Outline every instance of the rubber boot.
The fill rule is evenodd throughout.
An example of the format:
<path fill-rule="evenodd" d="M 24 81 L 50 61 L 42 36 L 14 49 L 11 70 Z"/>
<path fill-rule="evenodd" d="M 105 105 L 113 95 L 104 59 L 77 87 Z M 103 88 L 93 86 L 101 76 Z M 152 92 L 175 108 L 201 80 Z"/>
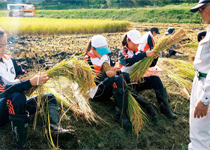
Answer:
<path fill-rule="evenodd" d="M 12 131 L 13 135 L 13 140 L 14 146 L 15 148 L 24 149 L 29 149 L 29 147 L 27 137 L 28 118 L 30 116 L 26 115 L 13 115 L 11 114 L 10 113 L 9 118 L 11 122 Z"/>
<path fill-rule="evenodd" d="M 155 89 L 157 100 L 160 106 L 160 112 L 164 114 L 167 118 L 172 119 L 177 119 L 177 115 L 173 113 L 170 109 L 168 102 L 168 98 L 167 93 L 165 88 L 156 90 Z"/>
<path fill-rule="evenodd" d="M 57 134 L 63 134 L 70 133 L 74 133 L 74 130 L 70 129 L 64 129 L 58 125 L 59 121 L 58 111 L 57 106 L 56 104 L 49 103 L 48 106 L 49 110 L 50 124 L 51 129 L 51 133 L 56 135 Z"/>
<path fill-rule="evenodd" d="M 147 99 L 142 96 L 143 95 L 137 94 L 139 95 L 135 96 L 134 97 L 140 105 L 141 106 L 146 109 L 151 116 L 152 117 L 152 121 L 153 123 L 157 123 L 159 119 L 159 116 L 154 106 L 152 106 L 154 105 L 150 103 Z"/>
<path fill-rule="evenodd" d="M 119 115 L 119 120 L 122 127 L 126 129 L 131 129 L 132 127 L 132 125 L 126 113 L 126 111 L 128 107 L 128 93 L 127 89 L 119 88 L 114 88 L 113 90 L 114 98 L 116 106 L 116 114 Z"/>

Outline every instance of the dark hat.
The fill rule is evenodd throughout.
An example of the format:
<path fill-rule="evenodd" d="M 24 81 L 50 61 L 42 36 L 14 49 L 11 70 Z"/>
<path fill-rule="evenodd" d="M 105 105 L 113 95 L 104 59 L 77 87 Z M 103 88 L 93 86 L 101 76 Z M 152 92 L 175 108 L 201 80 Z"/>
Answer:
<path fill-rule="evenodd" d="M 150 30 L 151 32 L 155 31 L 155 33 L 160 34 L 159 31 L 160 30 L 156 27 L 152 27 Z"/>
<path fill-rule="evenodd" d="M 168 28 L 167 32 L 165 32 L 166 35 L 171 34 L 174 32 L 175 28 L 171 27 L 169 28 Z"/>
<path fill-rule="evenodd" d="M 197 12 L 199 9 L 200 8 L 206 4 L 206 3 L 210 3 L 210 0 L 200 0 L 198 4 L 189 10 L 192 12 Z"/>
<path fill-rule="evenodd" d="M 203 35 L 205 38 L 206 34 L 206 31 L 202 31 L 200 32 L 199 32 L 197 36 L 198 42 L 200 42 L 202 38 Z"/>

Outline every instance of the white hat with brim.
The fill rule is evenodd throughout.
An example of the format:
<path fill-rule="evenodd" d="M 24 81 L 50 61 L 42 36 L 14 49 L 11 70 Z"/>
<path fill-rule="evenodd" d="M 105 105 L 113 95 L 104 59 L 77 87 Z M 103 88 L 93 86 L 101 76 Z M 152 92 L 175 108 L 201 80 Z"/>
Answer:
<path fill-rule="evenodd" d="M 112 52 L 110 50 L 109 48 L 105 37 L 101 35 L 95 35 L 97 36 L 93 36 L 91 40 L 91 46 L 96 49 L 99 54 L 102 55 L 108 54 Z"/>
<path fill-rule="evenodd" d="M 210 3 L 210 0 L 200 0 L 198 4 L 189 10 L 192 12 L 197 12 L 199 9 L 200 8 L 206 4 L 206 3 Z"/>
<path fill-rule="evenodd" d="M 141 41 L 141 33 L 137 30 L 133 29 L 135 30 L 129 30 L 131 31 L 127 32 L 127 38 L 131 40 L 132 43 L 136 44 L 140 44 L 141 43 L 140 39 Z"/>

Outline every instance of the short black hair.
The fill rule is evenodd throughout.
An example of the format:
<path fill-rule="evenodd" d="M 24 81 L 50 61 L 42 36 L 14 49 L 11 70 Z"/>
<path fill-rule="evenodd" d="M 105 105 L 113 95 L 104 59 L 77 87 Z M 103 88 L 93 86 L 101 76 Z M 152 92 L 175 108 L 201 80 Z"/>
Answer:
<path fill-rule="evenodd" d="M 206 31 L 205 30 L 200 32 L 199 32 L 197 36 L 198 43 L 199 42 L 202 40 L 202 36 L 206 37 L 204 36 L 206 36 Z"/>
<path fill-rule="evenodd" d="M 152 34 L 154 30 L 156 32 L 154 33 L 160 34 L 159 31 L 160 30 L 156 27 L 152 27 L 150 30 Z"/>

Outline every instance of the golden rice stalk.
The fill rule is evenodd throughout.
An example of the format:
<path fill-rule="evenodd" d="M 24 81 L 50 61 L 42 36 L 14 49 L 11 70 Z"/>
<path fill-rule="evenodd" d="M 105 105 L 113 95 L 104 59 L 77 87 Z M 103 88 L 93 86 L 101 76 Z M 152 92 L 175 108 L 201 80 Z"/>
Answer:
<path fill-rule="evenodd" d="M 86 93 L 88 91 L 93 87 L 95 86 L 95 81 L 94 83 L 95 76 L 90 66 L 83 60 L 79 60 L 75 57 L 68 60 L 64 60 L 58 65 L 45 72 L 50 78 L 52 77 L 63 76 L 67 77 L 69 80 L 74 81 L 78 84 L 81 89 Z"/>
<path fill-rule="evenodd" d="M 147 57 L 137 63 L 131 70 L 129 74 L 131 79 L 131 81 L 137 82 L 137 81 L 141 80 L 143 76 L 147 71 L 152 63 L 154 59 L 154 57 Z M 162 38 L 155 46 L 153 50 L 156 50 L 158 54 L 159 53 L 170 47 L 174 44 L 181 40 L 185 35 L 185 33 L 183 29 L 181 29 L 173 35 Z"/>
<path fill-rule="evenodd" d="M 73 113 L 74 117 L 77 119 L 78 117 L 83 118 L 88 121 L 89 125 L 90 124 L 93 122 L 97 124 L 98 124 L 98 121 L 96 120 L 99 120 L 103 122 L 105 122 L 102 118 L 97 115 L 91 108 L 87 98 L 84 97 L 80 94 L 72 94 L 71 97 L 69 95 L 71 94 L 66 95 L 65 92 L 62 92 L 62 94 L 58 93 L 55 89 L 45 86 L 45 90 L 48 92 L 52 93 L 56 98 L 56 100 L 61 104 L 62 102 L 64 106 L 70 108 L 70 109 Z"/>
<path fill-rule="evenodd" d="M 184 88 L 188 91 L 189 96 L 190 94 L 189 93 L 191 92 L 192 84 L 192 82 L 188 80 L 184 79 L 178 75 L 176 74 L 168 74 L 169 77 L 173 80 L 180 86 Z"/>
<path fill-rule="evenodd" d="M 165 58 L 161 58 L 160 57 L 159 62 L 161 65 L 165 64 L 168 66 L 166 67 L 170 66 L 174 67 L 169 70 L 174 70 L 169 74 L 173 74 L 175 73 L 177 74 L 184 79 L 190 79 L 188 80 L 193 81 L 193 79 L 195 75 L 195 70 L 192 63 L 187 62 L 182 60 L 175 59 Z"/>
<path fill-rule="evenodd" d="M 169 78 L 173 80 L 181 89 L 181 93 L 187 98 L 189 99 L 192 86 L 192 82 L 195 74 L 195 69 L 194 69 L 192 64 L 188 62 L 182 61 L 184 60 L 172 59 L 164 58 L 160 58 L 159 60 L 159 64 L 161 68 L 165 71 Z"/>
<path fill-rule="evenodd" d="M 95 75 L 93 72 L 91 67 L 83 60 L 79 60 L 75 57 L 68 60 L 64 60 L 59 63 L 59 64 L 48 70 L 44 72 L 44 73 L 48 75 L 49 78 L 53 78 L 61 76 L 68 78 L 68 80 L 73 81 L 74 81 L 79 85 L 81 94 L 82 93 L 87 93 L 91 88 L 95 86 L 95 84 L 94 80 L 96 76 Z M 30 95 L 37 87 L 38 86 L 35 86 L 25 93 L 26 95 Z M 36 75 L 35 73 L 34 75 L 26 76 L 27 77 L 22 77 L 21 80 L 26 80 Z"/>
<path fill-rule="evenodd" d="M 157 52 L 158 53 L 164 51 L 164 50 L 169 48 L 170 47 L 174 44 L 178 42 L 183 39 L 184 35 L 185 37 L 186 35 L 183 29 L 179 29 L 181 30 L 178 30 L 175 34 L 168 36 L 165 37 L 160 40 L 155 46 L 153 50 L 156 50 Z"/>
<path fill-rule="evenodd" d="M 190 95 L 186 88 L 182 88 L 180 92 L 183 94 L 181 95 L 183 95 L 188 99 L 190 99 Z"/>
<path fill-rule="evenodd" d="M 128 112 L 130 120 L 132 124 L 133 130 L 132 128 L 133 133 L 135 133 L 138 137 L 138 135 L 141 130 L 143 126 L 143 119 L 147 118 L 145 117 L 146 115 L 140 107 L 138 103 L 129 91 L 128 96 Z"/>

